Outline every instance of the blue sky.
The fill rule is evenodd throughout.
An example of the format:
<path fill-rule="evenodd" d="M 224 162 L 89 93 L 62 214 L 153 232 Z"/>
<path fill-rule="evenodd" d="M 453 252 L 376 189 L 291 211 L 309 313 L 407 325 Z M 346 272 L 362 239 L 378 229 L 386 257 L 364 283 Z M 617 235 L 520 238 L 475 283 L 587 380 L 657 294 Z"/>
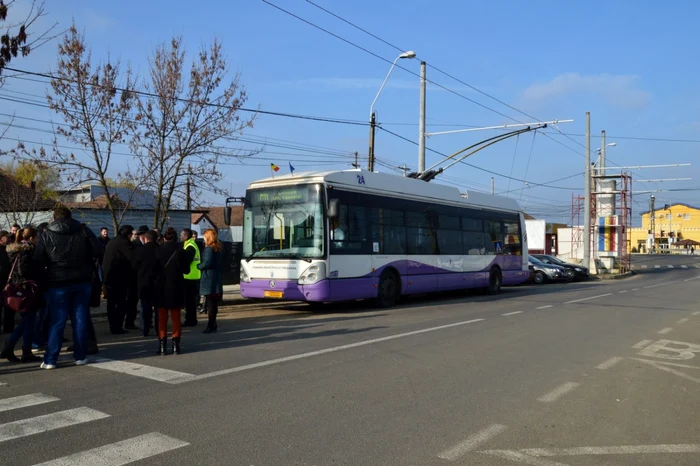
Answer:
<path fill-rule="evenodd" d="M 540 120 L 576 119 L 559 127 L 569 138 L 550 129 L 544 134 L 528 134 L 499 143 L 472 156 L 468 161 L 477 167 L 538 184 L 573 175 L 548 187 L 534 187 L 496 175 L 496 192 L 509 191 L 535 216 L 554 221 L 570 221 L 572 193 L 582 195 L 584 158 L 585 111 L 592 114 L 592 151 L 601 146 L 598 136 L 603 128 L 618 146 L 608 149 L 608 161 L 621 166 L 695 162 L 700 143 L 662 142 L 628 139 L 622 137 L 700 140 L 700 65 L 697 58 L 699 3 L 680 0 L 664 6 L 656 2 L 598 1 L 539 4 L 518 2 L 430 1 L 357 1 L 317 0 L 320 5 L 404 50 L 413 50 L 428 63 L 428 79 L 454 92 L 431 85 L 428 90 L 428 132 L 457 129 L 462 125 L 486 126 L 533 121 L 529 117 L 437 72 L 434 66 Z M 49 2 L 47 20 L 58 20 L 63 28 L 73 19 L 86 32 L 95 59 L 110 55 L 129 62 L 142 77 L 147 71 L 147 56 L 155 45 L 181 33 L 191 53 L 215 36 L 222 39 L 233 71 L 240 71 L 249 96 L 247 107 L 279 112 L 366 121 L 373 98 L 389 68 L 389 64 L 292 17 L 260 0 L 201 2 L 193 8 L 191 2 L 97 2 Z M 274 162 L 286 172 L 290 161 L 298 171 L 319 168 L 349 168 L 355 150 L 366 157 L 368 128 L 262 115 L 245 139 L 268 142 L 256 159 L 224 166 L 227 176 L 223 186 L 239 196 L 250 181 L 269 176 L 269 162 Z M 380 125 L 412 141 L 418 141 L 419 79 L 414 75 L 397 67 L 376 105 Z M 301 0 L 270 1 L 392 62 L 400 52 Z M 379 130 L 375 151 L 383 172 L 404 164 L 417 167 L 417 146 Z M 634 170 L 634 180 L 691 177 L 692 181 L 634 184 L 634 190 L 700 188 L 700 165 L 681 168 Z M 491 174 L 460 164 L 435 181 L 470 189 L 489 190 Z M 427 147 L 449 154 L 497 133 L 486 131 L 431 137 Z M 12 66 L 35 71 L 47 71 L 55 64 L 55 44 L 50 44 Z M 43 96 L 43 84 L 9 79 L 0 95 L 17 97 L 19 92 Z M 655 193 L 658 203 L 675 202 L 698 204 L 698 190 Z M 48 110 L 4 100 L 2 107 L 20 116 L 46 119 Z M 36 130 L 12 129 L 8 137 L 47 142 L 51 137 Z M 648 206 L 649 194 L 637 194 L 634 205 L 635 217 Z M 419 72 L 419 60 L 401 60 L 399 64 L 414 73 Z M 440 160 L 441 156 L 428 152 L 428 166 Z M 222 199 L 207 196 L 202 203 L 222 203 Z M 309 146 L 324 147 L 311 153 Z"/>

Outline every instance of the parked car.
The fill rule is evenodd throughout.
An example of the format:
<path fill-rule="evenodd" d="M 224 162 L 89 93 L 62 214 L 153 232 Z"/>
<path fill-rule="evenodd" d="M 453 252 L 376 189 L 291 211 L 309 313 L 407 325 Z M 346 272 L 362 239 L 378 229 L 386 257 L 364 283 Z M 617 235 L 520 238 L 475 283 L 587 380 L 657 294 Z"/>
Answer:
<path fill-rule="evenodd" d="M 540 254 L 536 254 L 530 257 L 534 257 L 542 262 L 546 264 L 557 265 L 561 266 L 573 271 L 573 278 L 579 280 L 585 280 L 590 278 L 589 269 L 583 266 L 575 264 L 568 263 L 556 257 L 551 255 Z"/>
<path fill-rule="evenodd" d="M 534 273 L 533 280 L 535 284 L 541 284 L 547 281 L 573 281 L 573 272 L 567 268 L 557 265 L 551 264 L 547 264 L 529 255 L 529 266 Z"/>

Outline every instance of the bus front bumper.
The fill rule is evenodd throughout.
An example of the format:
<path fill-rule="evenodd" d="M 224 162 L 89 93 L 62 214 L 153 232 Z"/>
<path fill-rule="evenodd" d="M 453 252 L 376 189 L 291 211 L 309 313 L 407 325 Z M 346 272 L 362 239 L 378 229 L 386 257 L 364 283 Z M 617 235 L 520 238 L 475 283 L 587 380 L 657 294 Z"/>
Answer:
<path fill-rule="evenodd" d="M 301 285 L 295 280 L 285 280 L 253 279 L 249 282 L 244 282 L 240 283 L 240 290 L 242 298 L 259 299 L 273 299 L 297 301 L 306 301 L 321 302 L 331 300 L 330 284 L 328 280 L 323 280 L 313 284 L 307 285 Z"/>

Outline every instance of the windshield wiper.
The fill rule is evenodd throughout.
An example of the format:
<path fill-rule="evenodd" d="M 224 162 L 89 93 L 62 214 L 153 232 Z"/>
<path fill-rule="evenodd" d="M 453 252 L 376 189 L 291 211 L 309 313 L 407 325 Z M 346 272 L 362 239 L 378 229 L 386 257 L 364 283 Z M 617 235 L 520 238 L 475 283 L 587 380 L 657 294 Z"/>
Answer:
<path fill-rule="evenodd" d="M 303 260 L 309 263 L 313 261 L 309 258 L 304 257 L 297 253 L 285 253 L 286 256 L 288 256 L 301 260 Z"/>

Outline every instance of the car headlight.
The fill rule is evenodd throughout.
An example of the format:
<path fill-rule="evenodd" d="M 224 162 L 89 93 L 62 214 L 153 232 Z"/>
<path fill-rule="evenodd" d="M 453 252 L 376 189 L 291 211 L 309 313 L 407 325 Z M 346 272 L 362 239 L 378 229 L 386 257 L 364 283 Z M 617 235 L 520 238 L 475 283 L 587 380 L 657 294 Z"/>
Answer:
<path fill-rule="evenodd" d="M 578 268 L 573 269 L 577 272 L 582 272 L 582 269 L 577 267 Z"/>
<path fill-rule="evenodd" d="M 249 283 L 252 281 L 251 280 L 246 271 L 243 267 L 241 267 L 240 272 L 240 281 L 245 283 Z"/>
<path fill-rule="evenodd" d="M 546 271 L 553 273 L 559 272 L 559 270 L 554 268 L 545 268 Z"/>
<path fill-rule="evenodd" d="M 312 284 L 325 279 L 326 275 L 325 263 L 317 263 L 308 267 L 300 276 L 298 280 L 298 284 Z"/>

